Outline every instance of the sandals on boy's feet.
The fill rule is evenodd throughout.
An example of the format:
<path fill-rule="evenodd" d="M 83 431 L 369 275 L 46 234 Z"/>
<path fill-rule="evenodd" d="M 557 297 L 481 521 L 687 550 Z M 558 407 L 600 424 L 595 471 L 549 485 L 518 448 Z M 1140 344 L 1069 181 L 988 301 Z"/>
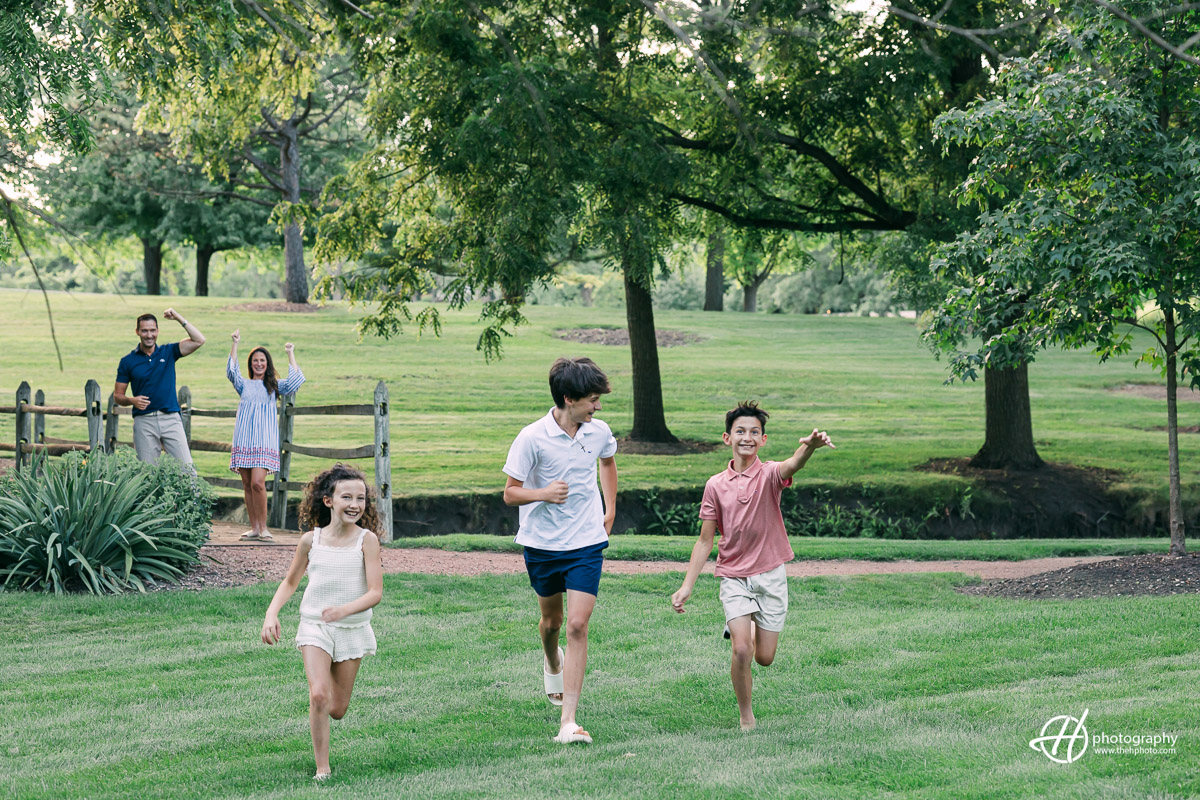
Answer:
<path fill-rule="evenodd" d="M 557 649 L 560 661 L 560 669 L 558 673 L 554 674 L 550 673 L 544 656 L 544 689 L 548 700 L 555 706 L 562 706 L 563 702 L 560 696 L 564 693 L 564 684 L 563 677 L 565 666 L 565 656 L 561 647 Z M 560 695 L 559 699 L 553 698 L 554 693 Z"/>
<path fill-rule="evenodd" d="M 265 542 L 273 542 L 274 538 L 269 531 L 265 531 L 259 534 L 258 539 Z"/>
<path fill-rule="evenodd" d="M 257 541 L 261 539 L 260 535 L 255 531 L 251 530 L 244 533 L 239 537 L 240 540 L 245 541 Z"/>
<path fill-rule="evenodd" d="M 575 742 L 591 744 L 594 741 L 589 733 L 576 723 L 573 722 L 563 725 L 558 734 L 553 739 L 554 742 L 566 744 Z"/>

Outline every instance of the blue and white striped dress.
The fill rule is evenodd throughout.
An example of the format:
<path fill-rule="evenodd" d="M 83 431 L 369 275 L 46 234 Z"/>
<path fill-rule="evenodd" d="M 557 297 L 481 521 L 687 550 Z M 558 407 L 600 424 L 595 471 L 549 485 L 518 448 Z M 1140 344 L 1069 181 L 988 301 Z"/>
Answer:
<path fill-rule="evenodd" d="M 231 357 L 227 365 L 227 377 L 240 396 L 235 423 L 230 464 L 231 471 L 254 467 L 263 468 L 270 472 L 278 472 L 280 461 L 278 442 L 278 416 L 276 395 L 267 391 L 262 380 L 250 380 L 243 377 L 237 362 Z M 302 371 L 298 367 L 288 373 L 287 378 L 278 382 L 278 395 L 284 395 L 295 392 L 306 381 Z"/>

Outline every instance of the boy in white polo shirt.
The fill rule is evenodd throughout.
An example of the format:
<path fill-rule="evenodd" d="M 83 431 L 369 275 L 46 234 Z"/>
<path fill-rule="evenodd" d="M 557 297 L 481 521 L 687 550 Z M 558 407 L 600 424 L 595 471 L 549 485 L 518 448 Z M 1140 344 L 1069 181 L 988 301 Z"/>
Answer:
<path fill-rule="evenodd" d="M 606 375 L 590 358 L 559 359 L 553 364 L 548 378 L 555 405 L 545 416 L 522 429 L 511 446 L 503 471 L 508 476 L 504 494 L 505 504 L 519 506 L 519 527 L 516 542 L 523 545 L 526 567 L 542 613 L 539 628 L 544 654 L 544 689 L 550 702 L 562 707 L 559 731 L 553 741 L 592 743 L 592 736 L 574 720 L 586 669 L 589 621 L 596 602 L 603 557 L 615 516 L 617 473 L 614 456 L 618 445 L 607 424 L 592 416 L 601 409 L 600 396 L 611 391 Z M 567 650 L 558 646 L 566 592 Z M 597 461 L 603 501 L 597 487 Z"/>
<path fill-rule="evenodd" d="M 739 708 L 741 730 L 753 730 L 756 722 L 751 706 L 752 660 L 765 667 L 773 662 L 788 608 L 785 563 L 794 558 L 780 511 L 781 489 L 792 485 L 792 476 L 803 467 L 814 451 L 823 446 L 834 448 L 826 432 L 816 430 L 799 441 L 799 447 L 788 460 L 761 462 L 756 453 L 766 441 L 765 425 L 769 415 L 754 402 L 748 400 L 726 414 L 723 442 L 733 449 L 728 468 L 707 480 L 699 514 L 702 521 L 701 533 L 691 555 L 688 571 L 680 589 L 670 598 L 675 611 L 681 613 L 712 550 L 715 533 L 720 530 L 716 574 L 720 580 L 719 591 L 732 644 L 731 677 Z"/>

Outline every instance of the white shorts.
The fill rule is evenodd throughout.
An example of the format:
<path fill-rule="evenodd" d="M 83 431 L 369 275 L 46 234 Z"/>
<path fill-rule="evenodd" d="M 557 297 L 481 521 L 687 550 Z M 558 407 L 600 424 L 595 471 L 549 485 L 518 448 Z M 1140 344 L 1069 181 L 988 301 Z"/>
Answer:
<path fill-rule="evenodd" d="M 355 627 L 339 627 L 316 621 L 300 619 L 295 642 L 298 649 L 304 646 L 316 646 L 328 653 L 334 662 L 356 659 L 376 653 L 377 642 L 370 623 Z"/>
<path fill-rule="evenodd" d="M 726 621 L 745 616 L 751 616 L 755 624 L 764 631 L 782 632 L 788 609 L 788 590 L 785 564 L 759 575 L 742 578 L 720 577 L 719 596 L 724 608 Z"/>

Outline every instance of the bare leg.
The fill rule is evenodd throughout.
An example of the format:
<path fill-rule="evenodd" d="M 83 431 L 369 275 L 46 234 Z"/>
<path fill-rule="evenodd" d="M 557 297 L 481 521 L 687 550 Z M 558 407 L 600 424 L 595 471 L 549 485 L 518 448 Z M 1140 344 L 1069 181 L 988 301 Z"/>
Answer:
<path fill-rule="evenodd" d="M 330 715 L 334 720 L 341 720 L 346 714 L 350 700 L 355 680 L 361 664 L 361 658 L 334 662 L 331 667 L 331 672 L 333 684 L 333 700 Z"/>
<path fill-rule="evenodd" d="M 753 730 L 756 723 L 751 704 L 752 681 L 751 666 L 755 654 L 754 627 L 750 616 L 746 615 L 729 620 L 728 625 L 731 637 L 732 652 L 731 677 L 739 709 L 740 725 L 743 731 Z"/>
<path fill-rule="evenodd" d="M 559 663 L 558 653 L 560 632 L 563 620 L 563 597 L 562 592 L 549 597 L 538 596 L 538 600 L 541 617 L 539 624 L 539 634 L 542 644 L 548 669 L 552 674 L 556 674 L 562 670 L 563 665 Z M 562 700 L 562 694 L 554 694 L 555 699 Z"/>
<path fill-rule="evenodd" d="M 588 646 L 588 625 L 597 599 L 595 595 L 567 589 L 567 638 L 566 663 L 564 669 L 564 693 L 560 727 L 574 722 L 586 670 Z"/>
<path fill-rule="evenodd" d="M 255 467 L 250 469 L 251 476 L 250 485 L 250 494 L 247 505 L 253 528 L 260 534 L 267 532 L 267 499 L 265 485 L 265 479 L 267 472 L 264 468 Z"/>
<path fill-rule="evenodd" d="M 764 667 L 772 664 L 775 657 L 779 640 L 780 632 L 762 630 L 755 625 L 755 645 L 754 656 L 756 663 Z"/>
<path fill-rule="evenodd" d="M 330 714 L 333 709 L 334 697 L 334 686 L 331 655 L 319 647 L 306 645 L 301 647 L 306 674 L 310 690 L 310 725 L 317 775 L 330 774 L 329 751 Z"/>
<path fill-rule="evenodd" d="M 252 472 L 250 468 L 239 467 L 238 472 L 243 486 L 244 498 L 244 502 L 248 518 L 251 528 L 246 532 L 245 536 L 257 535 L 259 531 L 256 523 L 252 492 Z"/>

